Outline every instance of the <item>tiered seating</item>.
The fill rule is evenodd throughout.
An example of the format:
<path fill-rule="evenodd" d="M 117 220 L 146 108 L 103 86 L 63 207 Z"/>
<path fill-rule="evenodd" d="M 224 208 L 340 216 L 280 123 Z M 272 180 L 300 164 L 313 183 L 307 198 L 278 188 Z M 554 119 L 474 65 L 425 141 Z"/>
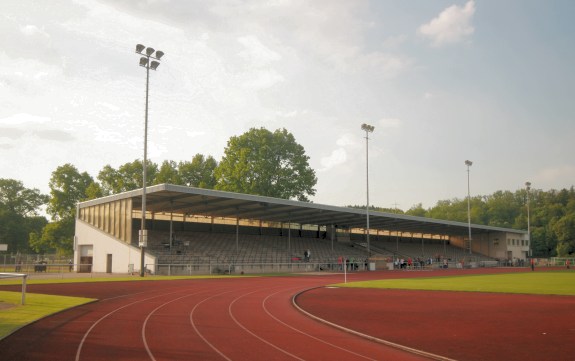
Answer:
<path fill-rule="evenodd" d="M 425 240 L 423 245 L 419 242 L 397 242 L 389 240 L 378 240 L 373 243 L 377 246 L 395 254 L 400 257 L 420 258 L 426 260 L 430 258 L 435 262 L 438 256 L 442 259 L 447 259 L 451 261 L 456 262 L 463 259 L 467 259 L 471 258 L 475 261 L 491 261 L 493 259 L 484 255 L 476 253 L 471 254 L 466 250 L 462 248 L 453 246 L 446 244 L 444 245 L 442 241 L 433 241 Z"/>
<path fill-rule="evenodd" d="M 172 264 L 177 263 L 183 264 L 192 263 L 289 263 L 298 259 L 303 260 L 305 250 L 310 250 L 312 262 L 336 262 L 338 257 L 343 256 L 350 258 L 363 259 L 366 255 L 364 249 L 352 247 L 348 244 L 333 243 L 329 240 L 314 238 L 291 237 L 288 242 L 288 236 L 254 235 L 244 235 L 240 234 L 236 242 L 236 234 L 197 232 L 181 232 L 176 234 L 170 248 L 169 236 L 166 232 L 149 231 L 148 251 L 158 256 L 158 263 Z"/>

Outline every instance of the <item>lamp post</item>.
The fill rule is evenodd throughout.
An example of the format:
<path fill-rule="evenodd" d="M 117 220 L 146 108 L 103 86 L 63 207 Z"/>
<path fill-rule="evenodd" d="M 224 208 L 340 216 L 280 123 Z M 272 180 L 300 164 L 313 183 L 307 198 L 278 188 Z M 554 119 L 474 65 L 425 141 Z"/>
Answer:
<path fill-rule="evenodd" d="M 141 44 L 137 44 L 136 49 L 136 53 L 142 55 L 139 61 L 139 65 L 146 68 L 146 85 L 145 108 L 144 139 L 144 152 L 143 165 L 142 188 L 142 200 L 141 223 L 141 228 L 139 234 L 139 245 L 141 249 L 140 276 L 144 278 L 145 272 L 145 249 L 147 246 L 147 231 L 145 227 L 146 219 L 146 197 L 147 175 L 147 145 L 148 123 L 148 106 L 149 84 L 149 73 L 150 69 L 155 71 L 160 64 L 159 60 L 161 59 L 164 54 L 162 51 L 156 51 L 150 47 L 146 47 Z"/>
<path fill-rule="evenodd" d="M 530 194 L 531 184 L 529 181 L 525 183 L 527 196 L 527 221 L 528 241 L 528 256 L 531 256 L 531 249 L 530 228 Z"/>
<path fill-rule="evenodd" d="M 467 172 L 468 198 L 468 234 L 469 252 L 471 255 L 472 251 L 472 246 L 471 241 L 472 243 L 471 234 L 471 229 L 470 208 L 470 166 L 472 165 L 472 161 L 467 160 L 466 159 L 465 164 L 467 167 Z"/>
<path fill-rule="evenodd" d="M 366 228 L 367 232 L 366 233 L 367 249 L 368 259 L 371 255 L 370 246 L 370 240 L 369 235 L 370 231 L 369 216 L 369 155 L 368 151 L 369 133 L 374 132 L 374 126 L 363 123 L 360 128 L 365 131 L 366 135 L 365 137 L 366 141 L 366 194 L 367 198 L 366 211 Z"/>

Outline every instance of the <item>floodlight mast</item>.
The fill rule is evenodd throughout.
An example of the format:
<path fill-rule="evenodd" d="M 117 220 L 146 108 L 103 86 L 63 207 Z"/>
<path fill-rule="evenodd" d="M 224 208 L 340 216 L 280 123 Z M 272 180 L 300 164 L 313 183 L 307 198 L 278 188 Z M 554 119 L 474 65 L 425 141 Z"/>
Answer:
<path fill-rule="evenodd" d="M 145 249 L 147 245 L 146 216 L 146 198 L 147 176 L 147 146 L 148 124 L 148 110 L 149 88 L 149 69 L 156 70 L 160 64 L 159 60 L 165 54 L 161 51 L 156 51 L 150 47 L 146 48 L 143 44 L 136 44 L 136 53 L 142 55 L 139 61 L 139 65 L 146 68 L 146 85 L 145 108 L 144 137 L 144 153 L 142 179 L 142 200 L 141 223 L 141 228 L 139 234 L 139 245 L 141 248 L 140 273 L 140 277 L 145 277 Z M 157 60 L 150 62 L 150 58 Z"/>
<path fill-rule="evenodd" d="M 370 237 L 369 203 L 369 155 L 368 151 L 369 133 L 374 132 L 374 126 L 369 125 L 365 123 L 363 123 L 360 128 L 366 132 L 365 140 L 366 138 L 366 196 L 367 200 L 366 209 L 366 236 L 367 250 L 368 260 L 371 256 L 370 241 Z"/>
<path fill-rule="evenodd" d="M 527 222 L 528 242 L 528 256 L 531 257 L 532 255 L 531 241 L 530 232 L 530 194 L 531 184 L 529 181 L 525 183 L 527 196 Z"/>
<path fill-rule="evenodd" d="M 466 159 L 465 164 L 467 167 L 467 175 L 468 201 L 468 235 L 469 253 L 472 254 L 472 249 L 471 228 L 470 207 L 470 166 L 473 164 L 472 161 L 467 160 Z"/>

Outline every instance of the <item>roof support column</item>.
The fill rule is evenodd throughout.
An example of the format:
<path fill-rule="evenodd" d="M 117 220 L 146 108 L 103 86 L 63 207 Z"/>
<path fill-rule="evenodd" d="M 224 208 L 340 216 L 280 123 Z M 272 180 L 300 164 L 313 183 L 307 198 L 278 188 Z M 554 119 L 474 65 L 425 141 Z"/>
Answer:
<path fill-rule="evenodd" d="M 236 212 L 236 254 L 239 255 L 239 216 Z"/>

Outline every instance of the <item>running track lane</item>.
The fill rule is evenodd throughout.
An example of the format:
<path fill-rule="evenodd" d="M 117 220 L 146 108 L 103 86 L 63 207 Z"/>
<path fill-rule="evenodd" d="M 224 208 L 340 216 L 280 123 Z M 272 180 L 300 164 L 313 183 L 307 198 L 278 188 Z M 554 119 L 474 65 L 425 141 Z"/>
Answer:
<path fill-rule="evenodd" d="M 311 277 L 286 277 L 167 281 L 159 282 L 118 282 L 82 285 L 75 289 L 75 285 L 30 285 L 29 292 L 51 293 L 97 297 L 100 291 L 106 298 L 41 320 L 0 341 L 0 360 L 72 360 L 76 361 L 109 360 L 208 360 L 385 360 L 421 360 L 425 358 L 367 340 L 316 321 L 296 310 L 292 303 L 293 295 L 303 290 L 341 281 L 341 277 L 324 275 Z"/>

